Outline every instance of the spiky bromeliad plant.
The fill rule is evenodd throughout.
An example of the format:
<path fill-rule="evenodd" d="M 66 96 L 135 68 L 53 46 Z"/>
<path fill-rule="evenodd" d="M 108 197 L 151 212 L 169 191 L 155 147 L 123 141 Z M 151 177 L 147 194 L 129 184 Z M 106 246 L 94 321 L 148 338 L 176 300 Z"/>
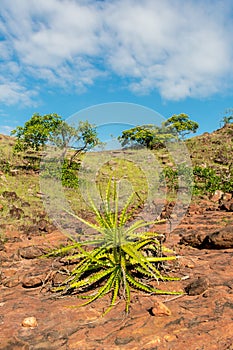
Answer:
<path fill-rule="evenodd" d="M 103 207 L 100 211 L 91 200 L 91 207 L 95 215 L 96 223 L 94 224 L 76 215 L 69 213 L 74 216 L 83 223 L 95 230 L 100 234 L 98 239 L 74 244 L 52 251 L 47 256 L 65 255 L 68 260 L 77 260 L 77 264 L 68 277 L 61 285 L 53 290 L 63 294 L 74 292 L 78 292 L 80 298 L 87 299 L 87 301 L 79 306 L 87 305 L 111 292 L 111 302 L 104 314 L 106 314 L 114 305 L 118 297 L 123 295 L 126 303 L 125 310 L 127 314 L 129 310 L 131 290 L 140 290 L 147 293 L 158 294 L 182 294 L 179 292 L 173 292 L 156 289 L 144 281 L 151 279 L 166 281 L 179 280 L 179 278 L 171 277 L 161 274 L 160 267 L 163 262 L 176 259 L 176 256 L 163 256 L 163 252 L 169 252 L 169 250 L 161 246 L 161 235 L 153 232 L 137 232 L 142 228 L 148 226 L 155 222 L 146 222 L 142 220 L 134 221 L 129 225 L 128 222 L 132 217 L 134 210 L 131 206 L 135 193 L 130 196 L 122 210 L 119 213 L 119 207 L 118 192 L 115 182 L 111 190 L 111 184 L 107 187 L 106 194 L 106 198 L 102 198 L 103 202 Z M 92 288 L 94 289 L 94 294 L 84 293 Z M 111 192 L 113 197 L 113 202 L 111 199 Z"/>

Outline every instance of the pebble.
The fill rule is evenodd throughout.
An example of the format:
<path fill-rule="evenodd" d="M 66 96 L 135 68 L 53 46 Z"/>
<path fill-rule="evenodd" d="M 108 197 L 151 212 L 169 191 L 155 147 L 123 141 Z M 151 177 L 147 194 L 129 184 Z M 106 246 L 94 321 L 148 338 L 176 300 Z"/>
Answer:
<path fill-rule="evenodd" d="M 35 246 L 29 246 L 25 247 L 19 248 L 18 253 L 22 258 L 29 259 L 33 259 L 42 255 L 42 251 L 39 247 Z"/>
<path fill-rule="evenodd" d="M 17 277 L 15 278 L 7 278 L 7 279 L 3 281 L 3 285 L 8 288 L 12 288 L 15 287 L 20 283 L 18 278 Z"/>
<path fill-rule="evenodd" d="M 185 290 L 188 295 L 192 296 L 196 295 L 200 295 L 201 294 L 207 290 L 209 286 L 209 282 L 207 278 L 201 277 L 199 277 L 193 281 L 185 287 Z"/>
<path fill-rule="evenodd" d="M 23 278 L 22 282 L 22 286 L 25 288 L 35 288 L 41 286 L 43 284 L 42 280 L 42 276 L 25 275 Z"/>
<path fill-rule="evenodd" d="M 155 334 L 151 340 L 149 336 L 148 339 L 148 340 L 145 338 L 143 339 L 145 348 L 148 349 L 158 349 L 158 345 L 162 342 L 162 338 L 158 336 L 155 336 Z"/>
<path fill-rule="evenodd" d="M 38 326 L 37 319 L 34 317 L 29 317 L 25 318 L 22 322 L 22 326 L 24 327 L 27 327 L 34 328 Z"/>
<path fill-rule="evenodd" d="M 156 301 L 154 304 L 154 306 L 150 309 L 151 315 L 156 316 L 170 316 L 171 314 L 171 310 L 161 302 Z"/>
<path fill-rule="evenodd" d="M 164 338 L 166 342 L 171 342 L 176 340 L 178 338 L 174 335 L 168 335 L 170 334 L 166 335 L 165 334 Z"/>

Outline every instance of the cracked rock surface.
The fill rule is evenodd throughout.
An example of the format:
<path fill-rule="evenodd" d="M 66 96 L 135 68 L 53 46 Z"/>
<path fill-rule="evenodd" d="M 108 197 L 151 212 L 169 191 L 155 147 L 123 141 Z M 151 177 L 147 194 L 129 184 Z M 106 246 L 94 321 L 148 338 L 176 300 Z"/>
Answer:
<path fill-rule="evenodd" d="M 233 247 L 218 244 L 221 237 L 228 243 L 233 235 L 231 228 L 233 224 L 232 212 L 215 210 L 215 206 L 210 210 L 211 203 L 192 204 L 180 225 L 166 239 L 166 245 L 174 249 L 180 257 L 174 268 L 174 274 L 185 278 L 178 282 L 161 282 L 159 287 L 187 291 L 182 297 L 148 295 L 138 292 L 132 293 L 132 302 L 129 315 L 124 315 L 124 301 L 120 300 L 112 311 L 102 318 L 101 313 L 108 305 L 110 299 L 106 298 L 81 308 L 69 308 L 80 303 L 74 295 L 56 299 L 52 293 L 46 290 L 45 282 L 53 279 L 57 284 L 62 278 L 62 261 L 56 258 L 44 259 L 37 258 L 42 252 L 66 242 L 66 236 L 55 230 L 49 234 L 33 235 L 28 241 L 28 235 L 12 228 L 6 228 L 5 234 L 9 239 L 0 250 L 1 267 L 0 282 L 0 350 L 75 350 L 84 349 L 101 350 L 105 349 L 184 350 L 233 350 Z M 27 327 L 22 326 L 23 320 L 30 318 L 36 322 Z M 163 233 L 163 224 L 155 228 Z M 207 236 L 209 245 L 203 245 Z M 214 241 L 215 246 L 209 246 Z"/>

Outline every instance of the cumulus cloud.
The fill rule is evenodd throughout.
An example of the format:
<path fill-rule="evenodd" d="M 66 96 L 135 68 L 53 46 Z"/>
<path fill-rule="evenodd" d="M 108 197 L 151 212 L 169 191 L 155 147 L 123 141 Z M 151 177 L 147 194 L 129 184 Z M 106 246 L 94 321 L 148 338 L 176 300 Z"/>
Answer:
<path fill-rule="evenodd" d="M 0 101 L 5 104 L 8 105 L 22 104 L 25 106 L 30 106 L 35 104 L 33 100 L 37 92 L 28 90 L 23 86 L 21 85 L 16 82 L 8 81 L 4 81 L 6 82 L 0 82 Z"/>
<path fill-rule="evenodd" d="M 107 76 L 116 75 L 121 79 L 122 86 L 126 86 L 137 94 L 147 94 L 157 90 L 164 99 L 177 100 L 189 97 L 204 97 L 227 90 L 232 86 L 233 76 L 232 63 L 233 59 L 232 18 L 233 6 L 231 1 L 216 1 L 144 0 L 83 1 L 79 0 L 17 0 L 13 2 L 1 0 L 2 19 L 0 29 L 5 39 L 0 44 L 1 59 L 10 66 L 10 73 L 0 69 L 6 81 L 0 89 L 0 100 L 7 102 L 9 97 L 12 101 L 29 103 L 37 93 L 36 89 L 29 89 L 29 78 L 36 79 L 40 87 L 44 84 L 82 92 L 99 79 L 106 79 Z"/>
<path fill-rule="evenodd" d="M 131 89 L 137 92 L 148 92 L 154 89 L 158 89 L 162 96 L 167 99 L 178 99 L 190 96 L 207 96 L 220 90 L 222 85 L 222 78 L 232 75 L 232 35 L 232 28 L 227 28 L 226 21 L 227 14 L 224 9 L 220 9 L 220 3 L 200 3 L 176 1 L 147 1 L 145 7 L 145 2 L 135 2 L 131 12 L 132 0 L 127 0 L 114 5 L 109 9 L 108 22 L 116 36 L 114 51 L 117 53 L 109 56 L 109 63 L 116 74 L 120 73 L 124 76 L 130 76 L 133 80 L 130 84 Z M 222 17 L 218 15 L 222 12 Z"/>

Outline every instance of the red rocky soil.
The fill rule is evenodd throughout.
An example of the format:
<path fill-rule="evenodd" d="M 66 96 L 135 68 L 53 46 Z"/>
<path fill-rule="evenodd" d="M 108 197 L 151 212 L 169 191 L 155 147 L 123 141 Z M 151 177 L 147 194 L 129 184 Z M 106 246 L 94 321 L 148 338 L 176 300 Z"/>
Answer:
<path fill-rule="evenodd" d="M 58 246 L 66 241 L 65 236 L 58 231 L 46 232 L 21 233 L 10 227 L 6 227 L 8 240 L 5 244 L 0 246 L 1 266 L 0 297 L 0 350 L 12 350 L 70 350 L 87 349 L 100 350 L 104 349 L 187 350 L 233 350 L 233 216 L 231 211 L 220 211 L 215 203 L 203 202 L 197 205 L 192 204 L 185 218 L 178 228 L 167 237 L 166 246 L 174 247 L 180 258 L 173 270 L 173 274 L 186 277 L 179 282 L 161 283 L 160 289 L 185 290 L 185 295 L 181 297 L 163 296 L 147 296 L 139 292 L 133 294 L 130 314 L 126 317 L 124 313 L 124 301 L 120 300 L 113 310 L 104 317 L 100 317 L 110 300 L 104 299 L 82 308 L 68 308 L 79 303 L 75 295 L 56 300 L 53 294 L 46 289 L 51 281 L 56 282 L 64 278 L 62 274 L 55 272 L 63 269 L 61 258 L 39 259 L 38 256 L 52 246 Z M 34 327 L 26 327 L 21 324 L 26 317 L 36 317 Z M 163 225 L 156 228 L 163 232 Z"/>

